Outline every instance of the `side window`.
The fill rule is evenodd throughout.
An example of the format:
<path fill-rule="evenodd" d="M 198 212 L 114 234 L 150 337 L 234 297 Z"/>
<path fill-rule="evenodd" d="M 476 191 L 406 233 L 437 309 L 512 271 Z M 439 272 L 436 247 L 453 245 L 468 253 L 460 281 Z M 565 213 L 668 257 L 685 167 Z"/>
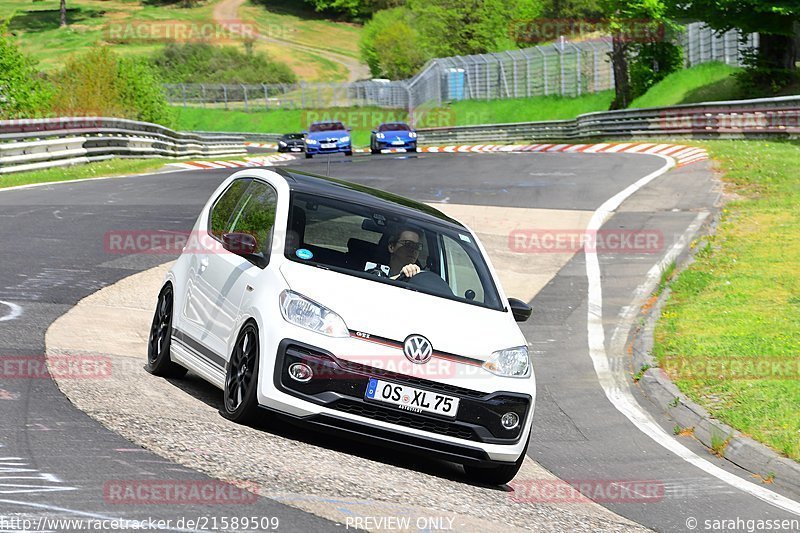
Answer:
<path fill-rule="evenodd" d="M 268 259 L 272 241 L 272 235 L 275 219 L 277 200 L 276 191 L 270 186 L 261 182 L 253 181 L 236 207 L 230 222 L 230 232 L 246 233 L 256 237 L 258 254 Z"/>
<path fill-rule="evenodd" d="M 461 243 L 446 235 L 442 235 L 442 242 L 445 260 L 444 268 L 446 272 L 446 278 L 451 289 L 456 296 L 485 304 L 484 289 L 474 263 Z"/>
<path fill-rule="evenodd" d="M 233 182 L 220 197 L 216 202 L 212 208 L 209 221 L 209 233 L 221 241 L 223 234 L 229 231 L 229 223 L 238 204 L 251 182 L 251 179 L 241 179 Z"/>

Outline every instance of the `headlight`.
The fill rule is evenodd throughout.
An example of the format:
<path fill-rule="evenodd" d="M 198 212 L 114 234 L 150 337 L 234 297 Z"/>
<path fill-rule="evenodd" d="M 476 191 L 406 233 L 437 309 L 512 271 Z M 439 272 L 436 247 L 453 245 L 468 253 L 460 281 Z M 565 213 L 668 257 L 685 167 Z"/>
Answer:
<path fill-rule="evenodd" d="M 287 145 L 286 142 L 282 141 L 279 141 L 279 143 L 277 143 L 281 146 L 285 146 Z"/>
<path fill-rule="evenodd" d="M 349 136 L 345 136 L 345 137 L 340 138 L 339 142 L 344 143 L 351 141 Z"/>
<path fill-rule="evenodd" d="M 493 373 L 501 376 L 516 377 L 526 377 L 530 375 L 530 361 L 527 346 L 521 346 L 498 351 L 493 353 L 489 359 L 483 365 L 484 368 Z"/>
<path fill-rule="evenodd" d="M 386 136 L 382 133 L 377 133 L 376 136 L 376 138 L 380 139 L 384 139 L 385 137 Z"/>
<path fill-rule="evenodd" d="M 316 140 L 312 139 L 306 139 L 306 143 L 309 144 L 318 144 L 318 142 Z"/>
<path fill-rule="evenodd" d="M 285 289 L 280 296 L 280 306 L 282 315 L 286 321 L 309 330 L 333 337 L 349 337 L 349 331 L 343 319 L 333 311 L 294 292 Z"/>
<path fill-rule="evenodd" d="M 410 132 L 409 135 L 410 138 L 416 138 L 417 136 L 416 132 Z"/>

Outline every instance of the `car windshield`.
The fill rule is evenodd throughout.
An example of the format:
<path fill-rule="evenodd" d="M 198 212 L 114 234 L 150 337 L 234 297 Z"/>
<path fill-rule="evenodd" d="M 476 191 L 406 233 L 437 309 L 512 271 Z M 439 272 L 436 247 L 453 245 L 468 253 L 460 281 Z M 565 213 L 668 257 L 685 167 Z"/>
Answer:
<path fill-rule="evenodd" d="M 290 133 L 292 134 L 287 134 L 283 136 L 284 141 L 285 140 L 296 140 L 303 139 L 304 135 L 301 133 Z"/>
<path fill-rule="evenodd" d="M 440 297 L 498 310 L 504 309 L 487 265 L 471 233 L 457 226 L 409 216 L 380 208 L 295 191 L 292 195 L 285 251 L 287 259 L 382 283 L 393 284 Z M 393 280 L 400 263 L 416 263 L 423 272 L 409 279 Z"/>
<path fill-rule="evenodd" d="M 378 131 L 384 132 L 387 131 L 410 131 L 410 127 L 406 124 L 402 123 L 391 123 L 387 124 L 383 124 L 379 127 Z"/>
<path fill-rule="evenodd" d="M 325 123 L 318 123 L 310 125 L 309 131 L 314 132 L 332 131 L 341 130 L 346 130 L 345 126 L 340 122 L 329 122 Z"/>

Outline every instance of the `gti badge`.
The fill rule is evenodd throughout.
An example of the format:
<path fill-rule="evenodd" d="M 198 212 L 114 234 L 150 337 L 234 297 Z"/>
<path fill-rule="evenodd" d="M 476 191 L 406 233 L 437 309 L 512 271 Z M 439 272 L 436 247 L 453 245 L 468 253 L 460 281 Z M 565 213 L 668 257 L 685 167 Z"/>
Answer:
<path fill-rule="evenodd" d="M 405 340 L 403 350 L 405 355 L 412 363 L 419 364 L 427 363 L 433 355 L 433 349 L 431 343 L 425 337 L 418 335 L 411 335 Z"/>

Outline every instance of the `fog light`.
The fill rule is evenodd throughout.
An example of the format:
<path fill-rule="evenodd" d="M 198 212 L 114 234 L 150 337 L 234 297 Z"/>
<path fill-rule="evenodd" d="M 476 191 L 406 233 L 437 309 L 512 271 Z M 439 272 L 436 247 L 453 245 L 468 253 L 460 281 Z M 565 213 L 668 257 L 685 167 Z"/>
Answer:
<path fill-rule="evenodd" d="M 508 412 L 501 417 L 501 423 L 504 428 L 505 429 L 509 430 L 513 429 L 517 427 L 519 423 L 519 417 L 516 413 L 512 412 Z"/>
<path fill-rule="evenodd" d="M 296 381 L 305 383 L 311 380 L 313 376 L 313 372 L 311 368 L 307 365 L 303 363 L 295 363 L 289 366 L 288 372 L 291 378 Z"/>

